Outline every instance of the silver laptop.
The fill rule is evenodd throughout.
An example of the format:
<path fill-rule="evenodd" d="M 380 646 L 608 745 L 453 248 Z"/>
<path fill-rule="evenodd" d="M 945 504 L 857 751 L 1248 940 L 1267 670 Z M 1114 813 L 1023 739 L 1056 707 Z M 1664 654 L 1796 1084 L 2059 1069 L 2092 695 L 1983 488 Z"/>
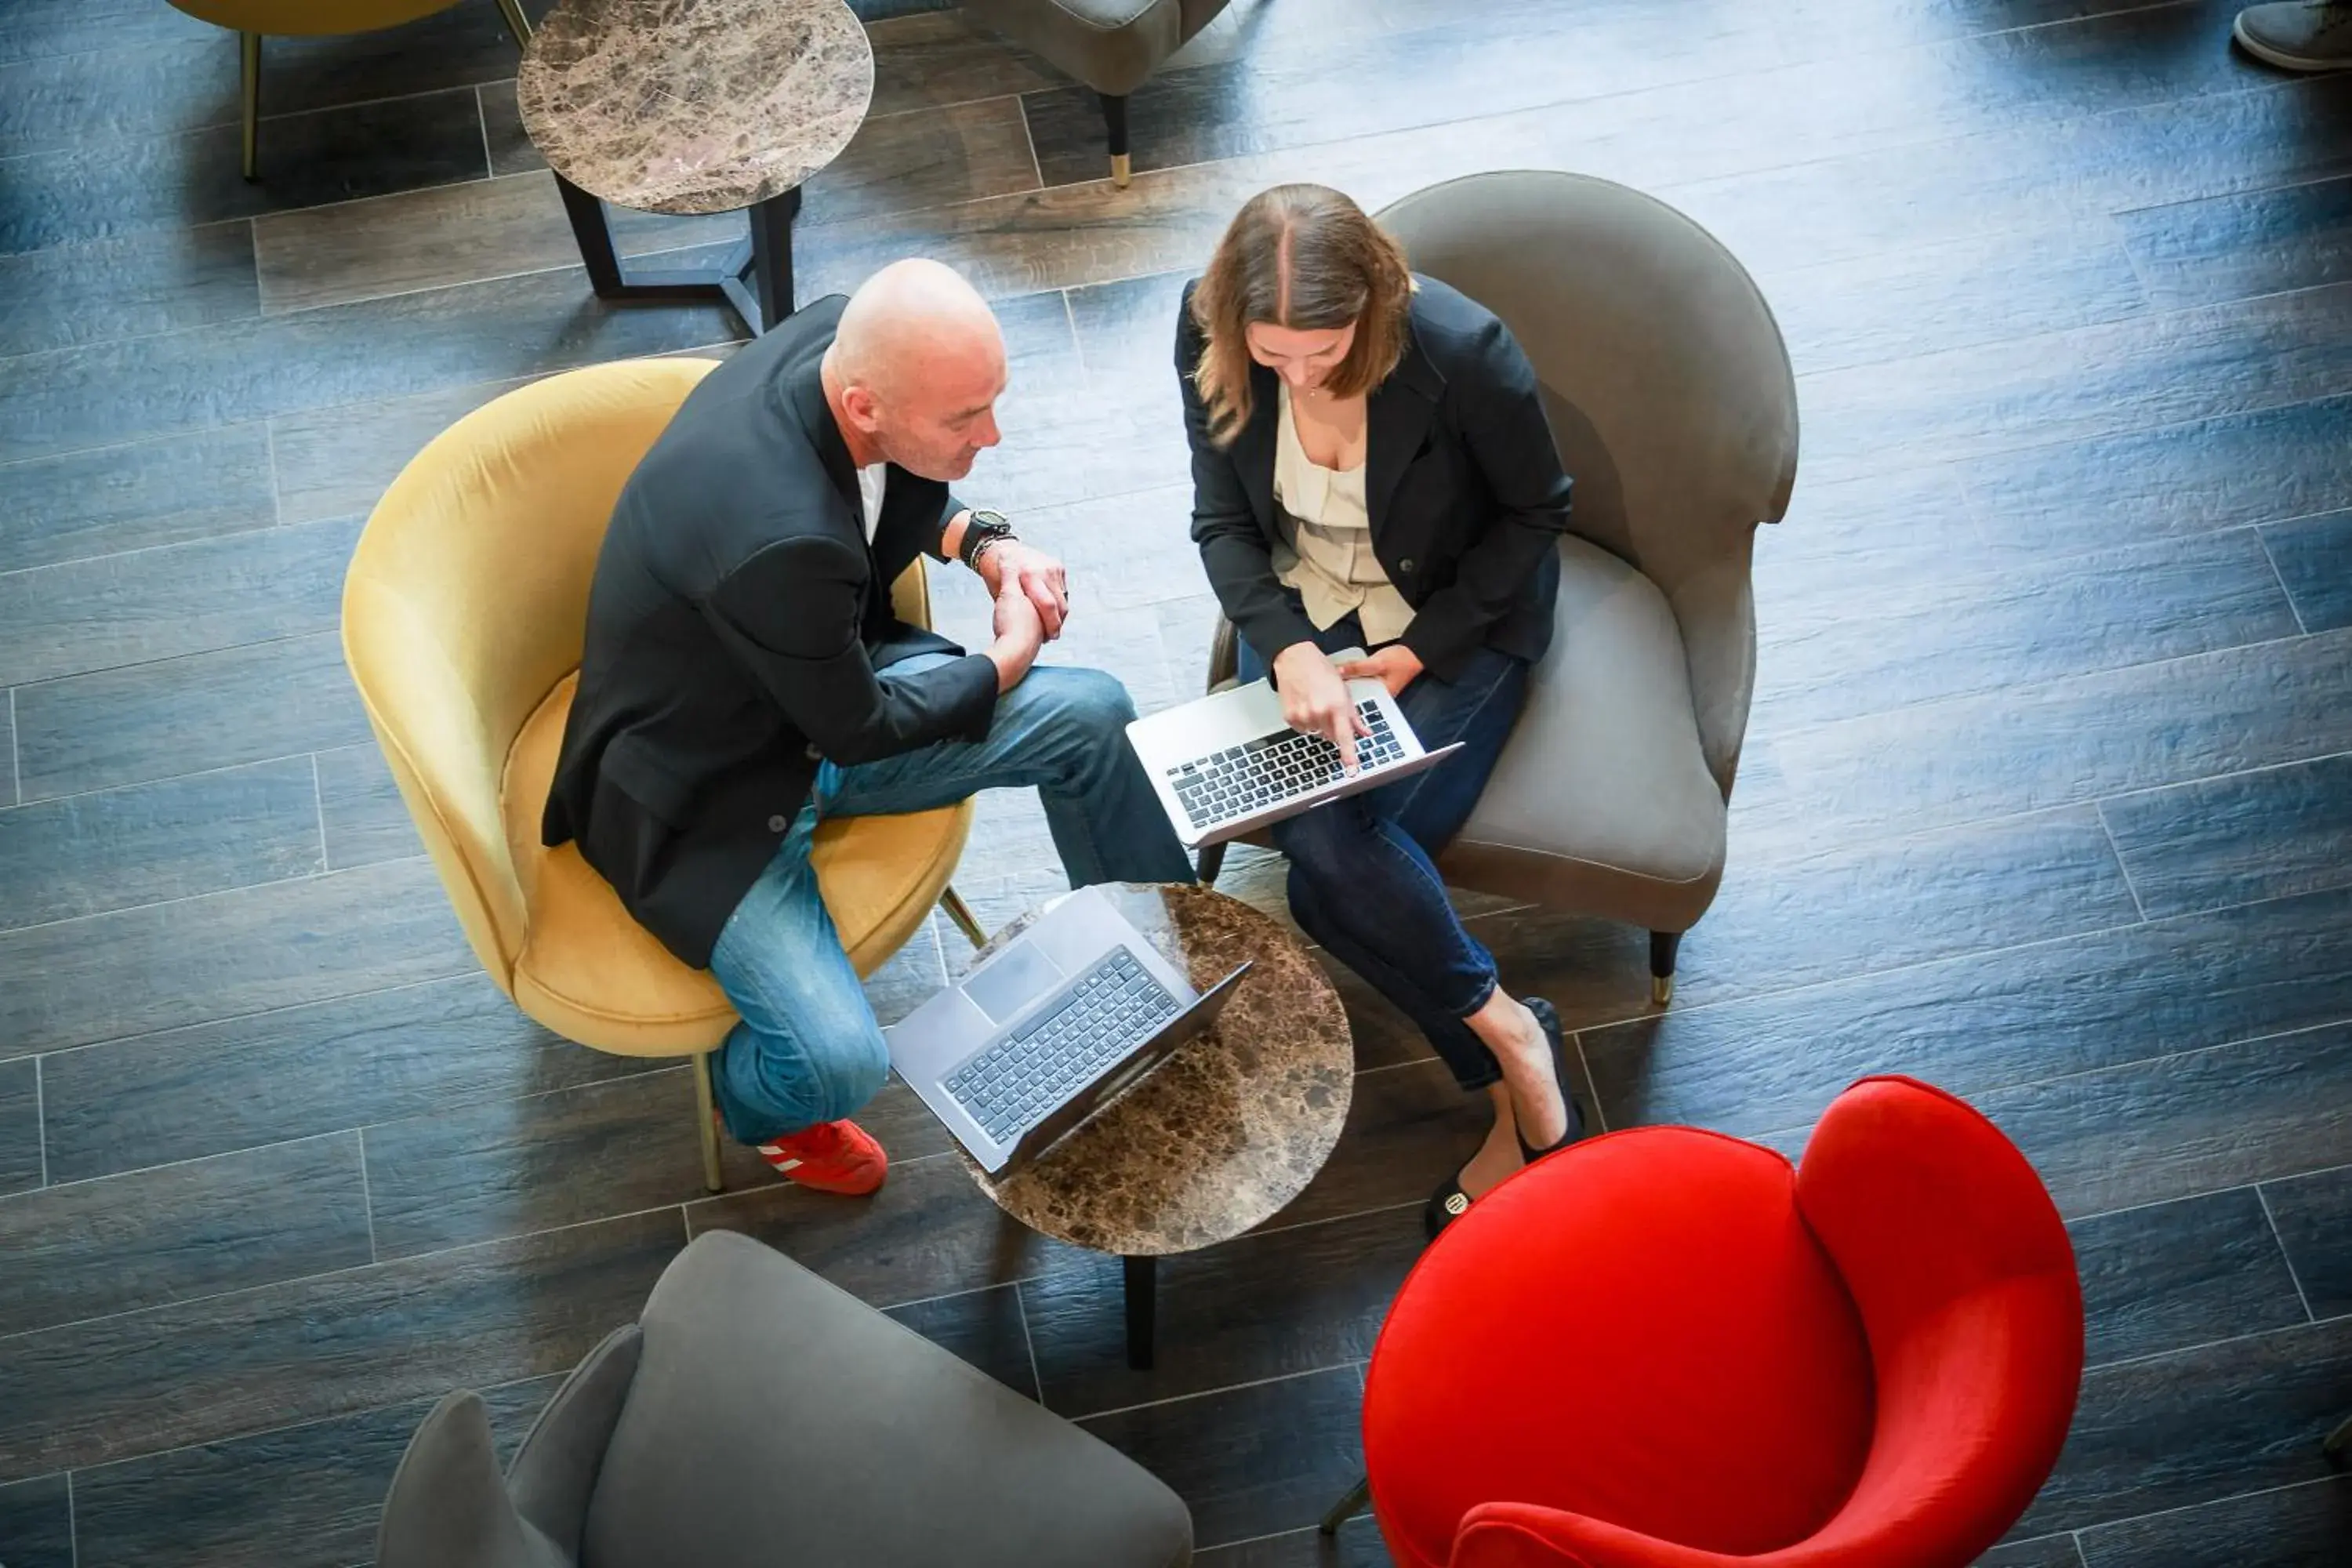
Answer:
<path fill-rule="evenodd" d="M 1244 963 L 1206 994 L 1198 992 L 1098 890 L 1088 889 L 1059 900 L 1005 948 L 884 1032 L 894 1067 L 984 1171 L 1002 1174 L 1036 1159 L 1213 1022 L 1250 965 Z"/>
<path fill-rule="evenodd" d="M 1282 700 L 1267 679 L 1245 684 L 1135 721 L 1127 733 L 1183 845 L 1192 849 L 1216 844 L 1331 800 L 1379 786 L 1422 771 L 1459 749 L 1459 742 L 1433 751 L 1424 750 L 1385 686 L 1372 678 L 1346 683 L 1371 733 L 1357 739 L 1358 773 L 1343 774 L 1339 752 L 1325 737 L 1295 731 L 1284 719 Z M 1335 665 L 1365 657 L 1360 649 L 1329 654 Z"/>

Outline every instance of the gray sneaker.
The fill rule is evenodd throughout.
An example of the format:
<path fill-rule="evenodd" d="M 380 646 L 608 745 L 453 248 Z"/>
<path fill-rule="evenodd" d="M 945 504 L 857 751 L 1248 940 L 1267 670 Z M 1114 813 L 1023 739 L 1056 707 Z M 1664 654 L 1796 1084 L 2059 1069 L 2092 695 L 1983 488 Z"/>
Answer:
<path fill-rule="evenodd" d="M 2352 0 L 2279 0 L 2275 3 L 2254 5 L 2238 13 L 2232 31 L 2238 45 L 2256 58 L 2284 69 L 2311 73 L 2352 68 Z"/>

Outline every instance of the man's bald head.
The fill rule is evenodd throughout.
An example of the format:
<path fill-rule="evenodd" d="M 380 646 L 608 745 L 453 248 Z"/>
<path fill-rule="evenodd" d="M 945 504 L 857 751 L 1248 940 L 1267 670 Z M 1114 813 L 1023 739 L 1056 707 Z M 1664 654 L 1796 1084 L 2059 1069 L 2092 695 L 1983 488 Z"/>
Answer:
<path fill-rule="evenodd" d="M 824 365 L 827 395 L 852 441 L 922 477 L 946 480 L 963 478 L 978 452 L 998 441 L 992 405 L 1006 384 L 1006 360 L 1001 332 L 986 302 L 958 273 L 939 262 L 912 258 L 887 266 L 859 287 L 845 309 Z"/>

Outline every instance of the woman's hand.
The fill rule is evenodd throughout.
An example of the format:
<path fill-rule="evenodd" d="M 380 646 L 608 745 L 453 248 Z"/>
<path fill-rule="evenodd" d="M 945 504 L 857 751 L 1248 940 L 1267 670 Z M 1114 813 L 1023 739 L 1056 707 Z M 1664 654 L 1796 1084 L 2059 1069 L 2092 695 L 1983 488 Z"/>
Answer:
<path fill-rule="evenodd" d="M 1284 649 L 1274 661 L 1273 674 L 1284 705 L 1285 720 L 1295 731 L 1323 736 L 1339 750 L 1344 771 L 1351 775 L 1357 771 L 1356 737 L 1370 732 L 1349 693 L 1345 681 L 1324 652 L 1312 642 L 1302 641 Z"/>
<path fill-rule="evenodd" d="M 1402 643 L 1394 643 L 1364 658 L 1349 662 L 1337 670 L 1342 679 L 1376 679 L 1381 681 L 1392 698 L 1401 697 L 1405 689 L 1423 672 L 1424 667 L 1418 656 Z"/>

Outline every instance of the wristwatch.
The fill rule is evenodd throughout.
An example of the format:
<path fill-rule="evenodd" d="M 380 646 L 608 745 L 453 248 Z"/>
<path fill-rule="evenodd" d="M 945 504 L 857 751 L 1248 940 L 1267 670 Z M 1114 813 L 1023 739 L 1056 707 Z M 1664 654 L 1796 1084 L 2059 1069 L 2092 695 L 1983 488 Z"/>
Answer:
<path fill-rule="evenodd" d="M 965 566 L 976 569 L 980 554 L 989 545 L 1016 537 L 1005 515 L 995 510 L 976 509 L 970 511 L 959 548 L 958 558 Z"/>

